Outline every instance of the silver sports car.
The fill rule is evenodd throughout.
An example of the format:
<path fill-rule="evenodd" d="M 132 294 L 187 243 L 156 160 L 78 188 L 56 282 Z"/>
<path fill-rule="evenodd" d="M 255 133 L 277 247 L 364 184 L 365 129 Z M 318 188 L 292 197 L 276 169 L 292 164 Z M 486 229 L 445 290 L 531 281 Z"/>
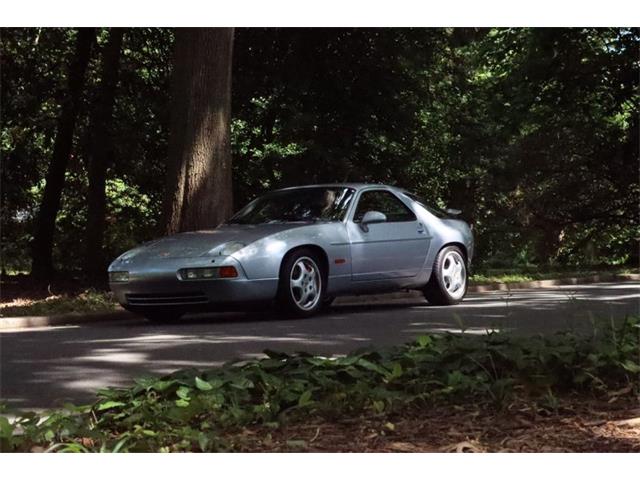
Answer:
<path fill-rule="evenodd" d="M 295 316 L 310 316 L 331 303 L 336 296 L 392 291 L 402 289 L 420 289 L 432 305 L 448 305 L 460 302 L 467 290 L 467 271 L 475 245 L 469 224 L 455 218 L 461 212 L 454 210 L 443 211 L 429 207 L 412 193 L 392 186 L 364 184 L 327 184 L 281 189 L 257 198 L 216 229 L 182 233 L 149 242 L 122 254 L 109 267 L 110 287 L 121 305 L 152 320 L 176 319 L 188 312 L 244 308 L 252 304 L 272 301 Z"/>

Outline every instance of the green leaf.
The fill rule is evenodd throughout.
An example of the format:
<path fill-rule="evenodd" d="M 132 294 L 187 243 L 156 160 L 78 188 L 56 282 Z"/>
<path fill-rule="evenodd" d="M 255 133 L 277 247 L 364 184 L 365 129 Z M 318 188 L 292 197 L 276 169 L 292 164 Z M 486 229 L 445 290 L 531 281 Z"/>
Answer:
<path fill-rule="evenodd" d="M 347 366 L 352 365 L 356 363 L 360 357 L 353 355 L 355 356 L 340 357 L 334 360 L 334 364 L 341 366 Z"/>
<path fill-rule="evenodd" d="M 289 358 L 291 358 L 286 354 L 281 352 L 277 352 L 272 350 L 267 349 L 262 352 L 267 356 L 272 359 L 283 360 Z"/>
<path fill-rule="evenodd" d="M 106 410 L 112 408 L 124 406 L 127 405 L 123 402 L 110 400 L 110 401 L 103 402 L 99 404 L 98 405 L 96 409 L 96 410 L 101 411 Z"/>
<path fill-rule="evenodd" d="M 184 399 L 179 399 L 175 401 L 176 406 L 181 407 L 185 407 L 189 406 L 189 401 Z"/>
<path fill-rule="evenodd" d="M 298 449 L 303 449 L 307 448 L 307 442 L 303 440 L 288 440 L 287 439 L 286 444 L 289 448 Z"/>
<path fill-rule="evenodd" d="M 124 446 L 128 439 L 128 437 L 124 437 L 126 438 L 122 438 L 116 445 L 112 451 L 112 453 L 118 453 Z"/>
<path fill-rule="evenodd" d="M 254 385 L 252 381 L 244 377 L 240 377 L 233 380 L 233 381 L 230 386 L 240 389 L 248 389 L 253 387 Z"/>
<path fill-rule="evenodd" d="M 362 378 L 365 374 L 359 370 L 352 366 L 349 366 L 342 370 L 353 378 L 357 379 Z"/>
<path fill-rule="evenodd" d="M 401 376 L 403 372 L 402 367 L 399 363 L 395 363 L 391 372 L 388 376 L 389 380 L 397 378 Z"/>
<path fill-rule="evenodd" d="M 298 402 L 298 406 L 302 407 L 303 406 L 307 405 L 310 403 L 312 403 L 311 399 L 312 395 L 312 390 L 308 390 L 306 391 L 300 395 Z"/>
<path fill-rule="evenodd" d="M 202 391 L 205 391 L 212 390 L 213 386 L 209 383 L 208 382 L 203 380 L 196 376 L 195 379 L 195 384 L 198 389 Z"/>
<path fill-rule="evenodd" d="M 164 391 L 173 385 L 177 383 L 175 380 L 158 380 L 150 385 L 149 388 L 150 388 L 158 392 L 160 392 Z"/>
<path fill-rule="evenodd" d="M 12 435 L 13 431 L 13 427 L 10 423 L 8 419 L 5 417 L 0 416 L 0 438 L 10 438 Z"/>
<path fill-rule="evenodd" d="M 373 410 L 377 413 L 381 413 L 383 412 L 385 408 L 385 404 L 384 402 L 379 400 L 375 400 L 372 404 Z"/>
<path fill-rule="evenodd" d="M 200 432 L 198 435 L 198 443 L 199 447 L 202 452 L 206 452 L 210 443 L 210 440 L 204 432 Z"/>
<path fill-rule="evenodd" d="M 179 398 L 185 400 L 189 400 L 190 398 L 189 394 L 192 390 L 188 387 L 186 386 L 182 386 L 177 389 L 176 394 Z"/>
<path fill-rule="evenodd" d="M 385 376 L 389 374 L 389 373 L 386 369 L 363 358 L 360 358 L 356 364 L 368 370 L 373 371 L 380 374 Z"/>
<path fill-rule="evenodd" d="M 623 368 L 628 371 L 632 373 L 640 373 L 640 365 L 629 359 L 622 363 Z"/>

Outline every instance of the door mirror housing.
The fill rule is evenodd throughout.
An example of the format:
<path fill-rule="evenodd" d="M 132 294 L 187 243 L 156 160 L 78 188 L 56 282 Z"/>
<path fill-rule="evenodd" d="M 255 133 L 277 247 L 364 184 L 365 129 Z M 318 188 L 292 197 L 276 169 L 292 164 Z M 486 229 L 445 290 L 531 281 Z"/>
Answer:
<path fill-rule="evenodd" d="M 461 210 L 452 208 L 447 208 L 444 212 L 453 217 L 459 216 L 462 212 Z"/>
<path fill-rule="evenodd" d="M 382 213 L 378 211 L 367 211 L 364 215 L 360 223 L 362 230 L 366 232 L 369 230 L 368 228 L 368 224 L 383 223 L 387 221 L 387 217 Z"/>

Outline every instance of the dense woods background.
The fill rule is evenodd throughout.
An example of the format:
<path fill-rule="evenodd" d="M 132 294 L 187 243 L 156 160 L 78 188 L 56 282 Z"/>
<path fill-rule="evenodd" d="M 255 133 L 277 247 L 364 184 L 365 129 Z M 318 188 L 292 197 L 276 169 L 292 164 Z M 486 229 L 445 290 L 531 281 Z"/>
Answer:
<path fill-rule="evenodd" d="M 177 32 L 171 29 L 75 29 L 31 28 L 1 30 L 2 272 L 31 271 L 48 277 L 53 268 L 90 275 L 102 273 L 107 261 L 141 241 L 181 228 L 167 204 L 175 206 L 191 180 L 180 171 L 180 159 L 201 134 L 219 139 L 207 148 L 203 158 L 215 158 L 215 173 L 205 169 L 190 175 L 216 179 L 209 188 L 221 194 L 207 205 L 179 205 L 197 220 L 183 220 L 182 227 L 201 224 L 208 207 L 214 224 L 258 194 L 278 187 L 328 181 L 384 182 L 410 188 L 437 205 L 461 208 L 477 233 L 478 265 L 493 266 L 536 264 L 638 264 L 639 208 L 639 59 L 640 29 L 255 29 Z M 213 101 L 215 108 L 190 112 L 181 99 Z M 206 128 L 199 132 L 188 126 L 194 114 Z M 229 119 L 230 129 L 217 129 L 220 119 Z M 221 91 L 231 81 L 231 98 Z"/>

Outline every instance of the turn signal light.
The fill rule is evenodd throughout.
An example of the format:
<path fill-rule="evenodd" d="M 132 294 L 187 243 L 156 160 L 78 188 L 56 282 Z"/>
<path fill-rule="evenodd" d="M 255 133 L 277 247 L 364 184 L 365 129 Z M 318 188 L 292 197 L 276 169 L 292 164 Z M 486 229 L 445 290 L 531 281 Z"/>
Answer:
<path fill-rule="evenodd" d="M 219 268 L 219 277 L 222 278 L 234 278 L 238 276 L 238 273 L 234 266 L 224 266 Z"/>
<path fill-rule="evenodd" d="M 197 268 L 188 268 L 179 270 L 178 274 L 181 280 L 205 280 L 221 278 L 233 278 L 238 277 L 238 273 L 234 266 L 225 266 L 221 267 Z"/>

